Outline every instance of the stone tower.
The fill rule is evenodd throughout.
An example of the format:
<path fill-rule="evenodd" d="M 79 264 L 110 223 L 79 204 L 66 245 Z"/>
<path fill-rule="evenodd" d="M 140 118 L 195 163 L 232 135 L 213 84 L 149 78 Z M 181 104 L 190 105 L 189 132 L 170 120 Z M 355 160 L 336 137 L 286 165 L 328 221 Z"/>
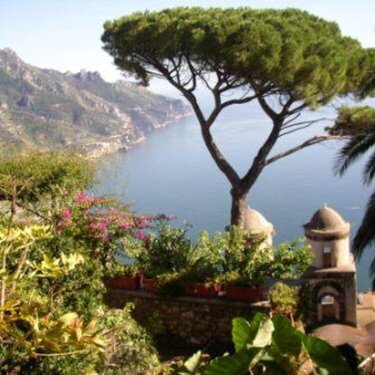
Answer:
<path fill-rule="evenodd" d="M 265 236 L 264 244 L 271 247 L 273 241 L 274 229 L 272 224 L 266 220 L 264 216 L 257 211 L 248 207 L 245 214 L 245 221 L 244 228 L 251 231 L 254 236 Z"/>
<path fill-rule="evenodd" d="M 308 323 L 312 325 L 334 323 L 334 322 L 356 326 L 356 270 L 354 260 L 350 250 L 349 238 L 350 228 L 350 224 L 344 221 L 342 217 L 333 209 L 325 205 L 316 212 L 308 223 L 304 225 L 306 241 L 310 246 L 314 256 L 311 268 L 306 274 L 304 278 L 309 286 L 309 294 L 311 299 Z"/>

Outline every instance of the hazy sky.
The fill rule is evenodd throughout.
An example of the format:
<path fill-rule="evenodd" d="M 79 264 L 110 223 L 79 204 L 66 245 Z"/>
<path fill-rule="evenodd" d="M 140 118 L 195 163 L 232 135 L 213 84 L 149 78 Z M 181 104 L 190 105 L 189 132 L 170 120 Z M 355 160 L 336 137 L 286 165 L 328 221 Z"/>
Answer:
<path fill-rule="evenodd" d="M 9 47 L 13 49 L 27 62 L 36 66 L 74 72 L 82 69 L 99 71 L 105 79 L 112 81 L 122 77 L 113 65 L 110 57 L 101 49 L 102 45 L 100 38 L 104 21 L 140 10 L 154 10 L 177 6 L 218 6 L 222 7 L 233 6 L 248 6 L 256 8 L 269 7 L 280 8 L 293 7 L 303 9 L 330 20 L 336 21 L 340 26 L 343 33 L 356 38 L 366 47 L 375 47 L 375 0 L 229 0 L 153 0 L 0 0 L 0 48 Z M 163 92 L 165 85 L 154 84 L 154 89 Z"/>

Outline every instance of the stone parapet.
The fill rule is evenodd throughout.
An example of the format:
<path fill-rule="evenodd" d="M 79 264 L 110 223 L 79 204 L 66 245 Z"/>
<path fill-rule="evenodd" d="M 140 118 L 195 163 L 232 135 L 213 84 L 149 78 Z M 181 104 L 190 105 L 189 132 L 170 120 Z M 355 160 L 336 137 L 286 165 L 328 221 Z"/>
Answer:
<path fill-rule="evenodd" d="M 112 289 L 107 292 L 106 301 L 109 306 L 119 308 L 123 308 L 126 303 L 134 303 L 133 316 L 138 323 L 145 327 L 156 324 L 160 327 L 160 334 L 173 340 L 182 340 L 188 344 L 204 346 L 219 342 L 220 343 L 226 344 L 231 342 L 231 322 L 233 318 L 238 317 L 250 318 L 257 312 L 269 313 L 269 305 L 267 301 L 254 303 L 236 302 L 218 298 L 209 299 L 185 297 L 166 297 L 142 291 L 129 291 L 116 289 Z"/>

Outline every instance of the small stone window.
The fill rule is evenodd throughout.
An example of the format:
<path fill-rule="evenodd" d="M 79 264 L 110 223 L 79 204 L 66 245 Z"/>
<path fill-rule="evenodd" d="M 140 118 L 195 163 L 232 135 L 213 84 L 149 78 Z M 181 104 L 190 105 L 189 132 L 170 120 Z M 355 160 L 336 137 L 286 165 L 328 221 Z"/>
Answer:
<path fill-rule="evenodd" d="M 323 246 L 323 267 L 332 267 L 332 250 L 331 245 L 326 244 L 324 245 Z"/>
<path fill-rule="evenodd" d="M 331 295 L 328 295 L 324 296 L 321 300 L 321 304 L 324 305 L 333 305 L 335 301 L 334 297 Z"/>
<path fill-rule="evenodd" d="M 331 253 L 332 250 L 330 245 L 325 244 L 323 247 L 323 253 Z"/>

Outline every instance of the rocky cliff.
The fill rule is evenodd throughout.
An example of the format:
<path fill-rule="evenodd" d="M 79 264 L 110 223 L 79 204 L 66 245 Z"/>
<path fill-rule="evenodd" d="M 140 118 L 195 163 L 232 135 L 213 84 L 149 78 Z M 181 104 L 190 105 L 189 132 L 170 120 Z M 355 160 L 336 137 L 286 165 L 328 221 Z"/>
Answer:
<path fill-rule="evenodd" d="M 63 148 L 74 149 L 92 156 L 96 156 L 122 149 L 128 149 L 146 137 L 148 133 L 175 121 L 179 118 L 190 114 L 189 109 L 180 101 L 153 94 L 146 89 L 125 81 L 110 83 L 104 81 L 98 72 L 63 73 L 50 69 L 41 69 L 25 63 L 10 49 L 0 49 L 0 146 L 3 153 L 10 148 L 20 151 L 31 149 L 50 149 Z"/>

